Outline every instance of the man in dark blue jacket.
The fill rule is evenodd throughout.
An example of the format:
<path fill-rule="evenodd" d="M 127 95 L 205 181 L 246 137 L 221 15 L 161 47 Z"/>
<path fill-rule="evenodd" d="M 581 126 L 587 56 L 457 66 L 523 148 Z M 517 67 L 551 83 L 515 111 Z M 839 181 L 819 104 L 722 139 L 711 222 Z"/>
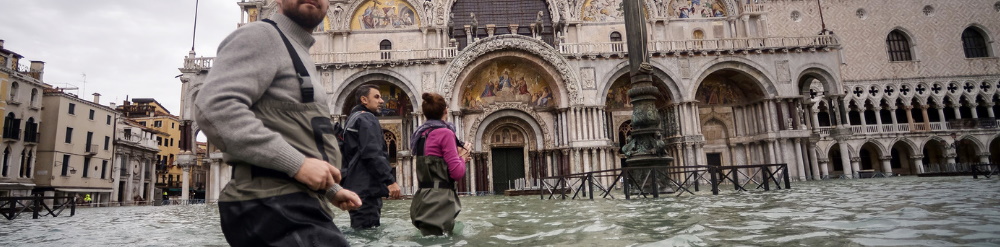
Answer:
<path fill-rule="evenodd" d="M 356 115 L 358 120 L 346 127 L 344 148 L 342 152 L 347 163 L 343 183 L 343 187 L 357 193 L 362 198 L 362 205 L 359 209 L 350 211 L 351 227 L 357 229 L 372 228 L 380 226 L 380 219 L 382 204 L 382 197 L 401 198 L 400 187 L 396 183 L 389 164 L 387 150 L 382 130 L 377 118 L 379 114 L 379 106 L 384 102 L 377 87 L 370 85 L 361 85 L 353 94 L 357 104 L 351 111 L 351 116 Z"/>

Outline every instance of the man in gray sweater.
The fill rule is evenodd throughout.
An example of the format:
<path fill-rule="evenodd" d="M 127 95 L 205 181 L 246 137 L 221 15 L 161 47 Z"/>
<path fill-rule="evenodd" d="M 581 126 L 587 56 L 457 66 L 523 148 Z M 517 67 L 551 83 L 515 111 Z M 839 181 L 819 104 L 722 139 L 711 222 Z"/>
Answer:
<path fill-rule="evenodd" d="M 356 194 L 340 187 L 340 152 L 333 133 L 323 89 L 316 72 L 308 51 L 314 41 L 310 32 L 322 21 L 329 6 L 327 0 L 279 0 L 279 12 L 267 20 L 250 23 L 234 31 L 220 44 L 214 64 L 195 100 L 196 121 L 210 141 L 223 151 L 225 161 L 233 167 L 233 179 L 222 191 L 219 204 L 222 229 L 229 244 L 236 246 L 260 245 L 283 246 L 343 246 L 349 244 L 332 220 L 334 206 L 347 210 L 359 208 L 362 202 Z"/>

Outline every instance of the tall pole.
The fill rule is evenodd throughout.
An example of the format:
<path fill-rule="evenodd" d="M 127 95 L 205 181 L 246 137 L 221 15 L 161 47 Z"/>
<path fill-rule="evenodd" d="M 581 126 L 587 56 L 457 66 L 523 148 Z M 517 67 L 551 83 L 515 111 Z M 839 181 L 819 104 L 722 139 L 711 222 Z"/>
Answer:
<path fill-rule="evenodd" d="M 624 11 L 630 71 L 630 76 L 632 87 L 628 92 L 633 105 L 632 124 L 633 130 L 626 144 L 623 148 L 629 166 L 645 166 L 668 165 L 674 159 L 667 155 L 664 149 L 665 145 L 661 135 L 661 118 L 655 106 L 655 101 L 662 96 L 654 85 L 652 78 L 652 69 L 647 51 L 647 42 L 646 19 L 641 7 L 642 0 L 624 0 Z"/>
<path fill-rule="evenodd" d="M 193 53 L 195 46 L 195 42 L 196 32 L 197 22 L 198 10 L 199 0 L 196 0 L 196 4 L 194 20 L 194 25 L 192 37 L 192 45 L 191 50 Z"/>

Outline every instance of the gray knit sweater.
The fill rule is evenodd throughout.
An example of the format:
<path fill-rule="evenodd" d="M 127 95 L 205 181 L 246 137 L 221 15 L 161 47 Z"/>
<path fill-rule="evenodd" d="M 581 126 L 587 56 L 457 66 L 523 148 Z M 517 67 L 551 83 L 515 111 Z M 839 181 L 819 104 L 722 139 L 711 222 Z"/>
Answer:
<path fill-rule="evenodd" d="M 263 22 L 252 22 L 234 31 L 220 44 L 214 63 L 195 101 L 197 122 L 210 141 L 216 144 L 223 151 L 226 162 L 241 161 L 280 171 L 294 177 L 306 157 L 290 145 L 277 133 L 266 128 L 249 108 L 257 102 L 264 99 L 291 102 L 300 102 L 300 88 L 291 59 L 277 31 L 270 24 Z M 282 14 L 275 14 L 272 18 L 292 44 L 311 75 L 316 103 L 326 108 L 327 103 L 325 90 L 308 51 L 314 41 L 310 30 L 306 30 Z"/>

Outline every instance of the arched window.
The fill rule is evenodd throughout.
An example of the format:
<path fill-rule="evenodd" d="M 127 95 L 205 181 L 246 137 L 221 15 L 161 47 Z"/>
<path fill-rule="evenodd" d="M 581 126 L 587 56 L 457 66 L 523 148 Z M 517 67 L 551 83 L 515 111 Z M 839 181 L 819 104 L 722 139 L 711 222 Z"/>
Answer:
<path fill-rule="evenodd" d="M 392 42 L 388 40 L 384 40 L 380 42 L 379 47 L 380 45 L 380 50 L 391 50 L 392 48 Z"/>
<path fill-rule="evenodd" d="M 965 54 L 966 57 L 969 58 L 988 57 L 987 43 L 985 39 L 983 34 L 978 29 L 973 27 L 969 27 L 964 30 L 962 34 L 962 41 Z"/>
<path fill-rule="evenodd" d="M 703 39 L 704 39 L 704 32 L 701 30 L 695 30 L 693 33 L 693 38 L 698 40 Z"/>
<path fill-rule="evenodd" d="M 392 45 L 391 41 L 387 40 L 382 40 L 379 45 L 379 49 L 382 51 L 381 54 L 381 59 L 391 59 L 391 53 L 388 51 L 392 50 Z"/>
<path fill-rule="evenodd" d="M 19 84 L 16 82 L 12 82 L 9 94 L 10 96 L 10 100 L 15 101 L 15 103 L 17 99 L 17 95 Z"/>
<path fill-rule="evenodd" d="M 24 141 L 26 142 L 37 143 L 38 141 L 38 128 L 37 130 L 38 125 L 33 118 L 34 117 L 30 117 L 26 122 L 24 130 L 24 134 L 25 136 Z"/>
<path fill-rule="evenodd" d="M 35 106 L 35 103 L 37 99 L 38 93 L 38 92 L 37 88 L 33 88 L 31 92 L 29 105 L 31 106 Z"/>
<path fill-rule="evenodd" d="M 615 31 L 610 34 L 610 41 L 613 42 L 620 42 L 622 41 L 622 37 L 620 32 Z"/>
<path fill-rule="evenodd" d="M 894 30 L 890 32 L 886 40 L 888 53 L 889 53 L 890 61 L 911 61 L 913 60 L 911 52 L 910 42 L 906 35 L 900 30 Z"/>
<path fill-rule="evenodd" d="M 18 139 L 18 135 L 20 131 L 20 121 L 15 117 L 14 113 L 8 113 L 4 120 L 3 138 Z"/>

